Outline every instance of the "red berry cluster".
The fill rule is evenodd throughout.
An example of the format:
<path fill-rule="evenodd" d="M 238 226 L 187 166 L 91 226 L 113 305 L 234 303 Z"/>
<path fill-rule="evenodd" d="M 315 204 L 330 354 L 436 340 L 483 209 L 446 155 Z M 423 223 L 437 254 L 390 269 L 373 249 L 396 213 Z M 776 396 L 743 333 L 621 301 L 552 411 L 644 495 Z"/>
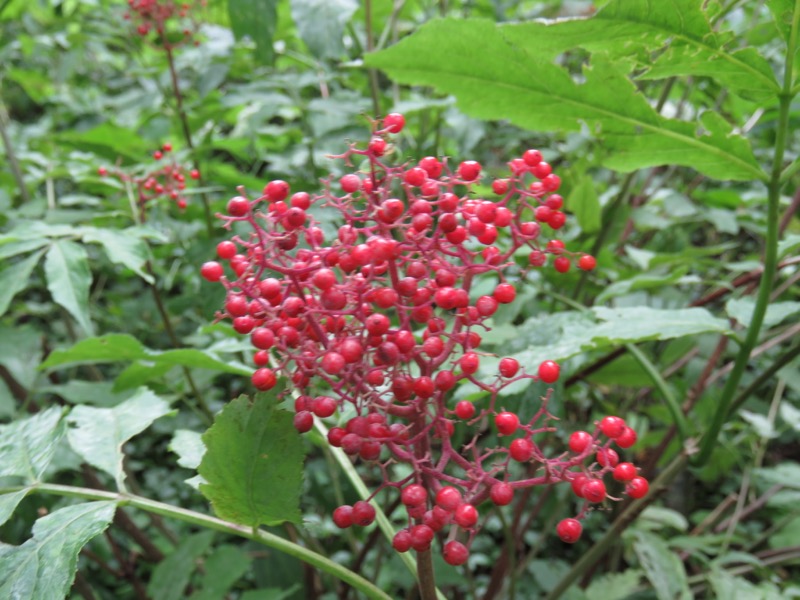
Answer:
<path fill-rule="evenodd" d="M 188 204 L 185 194 L 187 175 L 189 179 L 198 180 L 201 176 L 197 169 L 188 169 L 172 158 L 169 163 L 154 169 L 141 176 L 133 175 L 118 170 L 111 173 L 122 181 L 130 181 L 136 186 L 138 193 L 138 201 L 140 206 L 144 206 L 147 202 L 162 198 L 167 198 L 174 202 L 179 209 L 184 210 Z M 162 148 L 153 153 L 153 160 L 162 161 L 172 150 L 172 144 L 168 142 L 163 144 Z M 109 169 L 101 166 L 97 171 L 100 176 L 109 176 Z"/>
<path fill-rule="evenodd" d="M 158 34 L 160 45 L 164 46 L 175 47 L 184 43 L 193 42 L 196 46 L 198 42 L 193 39 L 197 29 L 197 24 L 192 13 L 195 3 L 180 3 L 173 0 L 128 0 L 129 9 L 124 15 L 125 20 L 132 20 L 136 25 L 136 33 L 144 38 L 154 31 Z M 207 4 L 206 0 L 196 3 L 203 7 Z"/>
<path fill-rule="evenodd" d="M 584 510 L 607 497 L 602 477 L 610 471 L 611 441 L 623 434 L 610 435 L 603 426 L 580 447 L 548 458 L 536 438 L 557 431 L 547 410 L 548 392 L 536 414 L 526 415 L 501 407 L 498 393 L 521 378 L 556 383 L 560 365 L 547 360 L 531 372 L 512 357 L 501 358 L 496 374 L 481 372 L 481 334 L 500 305 L 513 302 L 517 291 L 508 274 L 520 268 L 514 257 L 527 254 L 524 269 L 544 267 L 552 255 L 554 269 L 566 272 L 574 257 L 560 240 L 542 241 L 543 224 L 556 231 L 564 224 L 559 179 L 536 149 L 509 162 L 510 176 L 492 182 L 493 197 L 476 197 L 482 168 L 476 161 L 463 161 L 453 170 L 447 160 L 428 156 L 415 164 L 392 164 L 392 136 L 405 126 L 402 114 L 390 114 L 377 124 L 365 148 L 354 144 L 340 157 L 352 172 L 325 181 L 321 194 L 293 193 L 285 181 L 271 181 L 257 200 L 238 195 L 227 204 L 226 226 L 247 222 L 253 233 L 233 236 L 216 247 L 219 260 L 202 265 L 203 278 L 223 284 L 228 292 L 221 318 L 231 318 L 236 332 L 249 335 L 255 349 L 253 383 L 258 390 L 271 390 L 280 374 L 289 378 L 300 395 L 295 401 L 295 426 L 301 434 L 312 429 L 314 417 L 328 418 L 339 412 L 341 425 L 330 428 L 328 441 L 355 459 L 377 465 L 384 478 L 380 489 L 398 488 L 410 522 L 394 539 L 396 550 L 428 550 L 437 532 L 450 526 L 443 548 L 445 560 L 454 565 L 465 563 L 472 539 L 480 527 L 478 507 L 487 499 L 500 506 L 511 503 L 516 489 L 580 479 Z M 371 524 L 375 514 L 367 502 L 337 508 L 333 521 L 341 527 Z M 468 381 L 486 393 L 483 401 L 453 401 L 452 390 Z M 315 209 L 328 211 L 341 219 L 336 233 L 328 239 L 314 217 Z M 509 445 L 485 444 L 483 433 L 492 422 L 498 435 L 511 438 Z M 413 474 L 395 481 L 390 465 L 400 462 L 411 466 Z M 467 444 L 453 444 L 457 427 L 466 429 Z M 578 267 L 594 268 L 594 258 L 581 254 Z M 475 292 L 478 282 L 485 291 L 487 280 L 494 287 L 488 294 Z M 595 451 L 608 459 L 603 463 L 594 460 Z"/>

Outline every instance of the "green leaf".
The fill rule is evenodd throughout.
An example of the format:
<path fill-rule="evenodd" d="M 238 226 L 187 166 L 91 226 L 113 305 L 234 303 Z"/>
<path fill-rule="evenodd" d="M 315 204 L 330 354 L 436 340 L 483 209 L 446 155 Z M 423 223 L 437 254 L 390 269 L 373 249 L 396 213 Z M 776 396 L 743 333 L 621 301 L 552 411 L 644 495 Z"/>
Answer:
<path fill-rule="evenodd" d="M 775 24 L 779 32 L 785 41 L 789 40 L 795 3 L 791 0 L 767 0 L 767 4 L 773 16 Z"/>
<path fill-rule="evenodd" d="M 291 0 L 291 12 L 300 36 L 314 55 L 318 58 L 326 59 L 336 59 L 342 56 L 345 50 L 343 40 L 343 35 L 345 27 L 358 8 L 358 0 Z"/>
<path fill-rule="evenodd" d="M 779 85 L 768 62 L 753 47 L 728 53 L 724 47 L 725 34 L 716 34 L 697 0 L 677 0 L 654 3 L 648 0 L 614 0 L 590 18 L 506 25 L 502 30 L 507 39 L 531 54 L 553 56 L 569 49 L 580 47 L 592 52 L 605 51 L 617 56 L 631 55 L 643 48 L 645 57 L 665 46 L 667 50 L 659 53 L 651 69 L 639 77 L 660 78 L 683 75 L 708 76 L 716 79 L 726 88 L 752 98 L 766 101 L 775 97 L 779 92 Z"/>
<path fill-rule="evenodd" d="M 61 600 L 67 596 L 75 575 L 79 551 L 86 543 L 106 529 L 114 516 L 116 506 L 115 502 L 100 501 L 80 504 L 59 509 L 37 520 L 33 527 L 33 537 L 20 546 L 0 544 L 0 597 L 12 599 Z"/>
<path fill-rule="evenodd" d="M 33 388 L 38 375 L 38 367 L 43 354 L 42 343 L 42 332 L 28 325 L 12 327 L 0 327 L 0 363 L 9 370 L 20 385 L 27 389 Z"/>
<path fill-rule="evenodd" d="M 791 405 L 787 400 L 784 400 L 779 407 L 779 413 L 784 422 L 785 422 L 796 431 L 800 433 L 800 410 Z"/>
<path fill-rule="evenodd" d="M 625 279 L 614 282 L 603 289 L 594 301 L 599 304 L 606 302 L 608 299 L 624 295 L 633 291 L 644 290 L 648 290 L 685 283 L 689 282 L 700 283 L 699 279 L 695 277 L 685 277 L 689 270 L 689 267 L 684 265 L 663 274 L 648 273 L 644 273 Z"/>
<path fill-rule="evenodd" d="M 71 446 L 85 461 L 109 474 L 115 478 L 118 487 L 123 488 L 125 476 L 122 463 L 123 457 L 122 446 L 131 438 L 146 429 L 157 419 L 168 414 L 170 409 L 168 404 L 146 388 L 142 388 L 133 397 L 112 408 L 98 408 L 82 405 L 75 407 L 66 419 L 71 427 L 68 432 L 68 439 Z"/>
<path fill-rule="evenodd" d="M 674 600 L 678 598 L 691 598 L 685 570 L 683 564 L 677 555 L 670 551 L 669 547 L 657 536 L 646 532 L 639 531 L 635 533 L 634 549 L 639 561 L 659 600 Z"/>
<path fill-rule="evenodd" d="M 76 379 L 71 379 L 62 384 L 42 386 L 37 387 L 37 392 L 56 394 L 72 404 L 87 404 L 104 407 L 110 407 L 115 406 L 129 397 L 130 393 L 123 394 L 115 393 L 113 389 L 113 383 L 105 381 L 84 381 Z"/>
<path fill-rule="evenodd" d="M 0 241 L 0 259 L 3 259 L 26 253 L 40 248 L 50 243 L 50 240 L 46 238 L 39 238 L 37 239 L 25 239 L 17 241 L 8 241 L 4 242 Z"/>
<path fill-rule="evenodd" d="M 148 251 L 146 245 L 140 236 L 131 234 L 129 230 L 117 230 L 93 229 L 83 233 L 83 241 L 89 243 L 97 243 L 101 244 L 107 256 L 112 262 L 126 266 L 132 270 L 148 283 L 153 283 L 154 278 L 143 270 L 148 258 Z"/>
<path fill-rule="evenodd" d="M 649 506 L 641 514 L 638 522 L 640 525 L 644 522 L 657 526 L 659 528 L 670 527 L 680 531 L 687 531 L 689 527 L 687 519 L 680 513 L 674 510 L 663 507 Z"/>
<path fill-rule="evenodd" d="M 215 549 L 213 553 L 205 560 L 203 577 L 199 585 L 199 590 L 190 596 L 190 600 L 217 600 L 225 597 L 228 592 L 238 579 L 248 572 L 252 559 L 248 553 L 234 545 L 222 545 Z"/>
<path fill-rule="evenodd" d="M 185 597 L 184 591 L 192 574 L 197 569 L 197 561 L 210 547 L 214 535 L 214 531 L 205 531 L 184 538 L 171 554 L 164 559 L 155 569 L 147 588 L 148 594 L 153 600 L 172 600 Z"/>
<path fill-rule="evenodd" d="M 198 469 L 206 450 L 202 440 L 201 434 L 193 431 L 183 429 L 175 430 L 173 438 L 169 445 L 168 449 L 178 455 L 178 465 L 188 469 Z"/>
<path fill-rule="evenodd" d="M 258 61 L 264 64 L 272 64 L 274 58 L 273 41 L 278 19 L 277 8 L 278 0 L 228 0 L 227 4 L 232 30 L 237 39 L 248 37 L 255 43 L 256 47 L 255 55 Z"/>
<path fill-rule="evenodd" d="M 584 121 L 603 138 L 607 151 L 606 166 L 623 171 L 668 164 L 689 166 L 712 178 L 740 180 L 767 179 L 753 155 L 748 140 L 734 132 L 718 114 L 706 113 L 701 120 L 703 132 L 697 135 L 697 124 L 663 118 L 604 54 L 593 55 L 592 66 L 584 71 L 585 83 L 577 84 L 565 70 L 537 55 L 526 52 L 507 38 L 505 31 L 486 21 L 434 20 L 392 47 L 365 57 L 369 66 L 381 68 L 400 83 L 427 85 L 456 96 L 460 108 L 472 116 L 487 119 L 507 119 L 517 125 L 532 130 L 578 131 Z M 440 60 L 443 55 L 458 56 L 459 60 Z"/>
<path fill-rule="evenodd" d="M 28 490 L 21 490 L 16 492 L 0 495 L 0 525 L 5 524 L 12 515 L 20 502 L 24 499 L 28 492 Z"/>
<path fill-rule="evenodd" d="M 759 437 L 770 439 L 778 436 L 778 432 L 775 430 L 773 422 L 766 416 L 743 409 L 739 411 L 740 416 L 751 425 Z"/>
<path fill-rule="evenodd" d="M 771 302 L 767 308 L 764 318 L 763 328 L 766 330 L 779 324 L 789 317 L 794 315 L 800 312 L 800 302 L 793 301 Z M 751 298 L 736 298 L 728 301 L 725 306 L 727 314 L 745 327 L 749 326 L 755 306 L 755 300 Z"/>
<path fill-rule="evenodd" d="M 639 586 L 639 582 L 642 577 L 642 571 L 637 569 L 629 569 L 620 573 L 607 574 L 593 579 L 591 584 L 585 591 L 587 600 L 624 600 L 634 593 Z"/>
<path fill-rule="evenodd" d="M 588 177 L 583 177 L 573 189 L 569 197 L 567 204 L 576 217 L 581 228 L 586 233 L 594 233 L 600 229 L 601 221 L 601 208 L 599 198 L 597 194 L 594 182 Z"/>
<path fill-rule="evenodd" d="M 767 486 L 779 484 L 791 489 L 800 490 L 800 464 L 786 461 L 779 464 L 774 467 L 768 467 L 757 469 L 754 471 L 758 479 L 764 482 Z"/>
<path fill-rule="evenodd" d="M 276 408 L 277 393 L 257 394 L 252 404 L 246 396 L 241 396 L 228 404 L 216 418 L 214 424 L 202 437 L 207 449 L 198 470 L 208 483 L 200 486 L 200 490 L 212 504 L 217 515 L 224 519 L 251 526 L 270 525 L 286 521 L 299 522 L 301 517 L 299 509 L 299 495 L 302 482 L 303 446 L 290 413 Z"/>
<path fill-rule="evenodd" d="M 0 426 L 0 476 L 22 476 L 29 482 L 39 481 L 57 449 L 59 442 L 65 431 L 65 424 L 62 418 L 62 408 L 52 407 L 29 417 L 15 421 L 7 425 Z"/>
<path fill-rule="evenodd" d="M 86 250 L 80 245 L 74 242 L 66 240 L 57 240 L 51 246 L 46 256 L 45 263 L 45 271 L 49 289 L 54 301 L 63 307 L 71 314 L 86 333 L 90 335 L 94 332 L 89 314 L 89 289 L 92 279 Z"/>
<path fill-rule="evenodd" d="M 82 152 L 91 152 L 105 158 L 109 163 L 115 163 L 120 156 L 127 158 L 129 163 L 140 163 L 145 156 L 151 151 L 150 142 L 146 141 L 138 136 L 133 129 L 116 125 L 106 122 L 91 129 L 83 131 L 72 129 L 66 130 L 50 136 L 55 141 L 74 148 Z"/>
<path fill-rule="evenodd" d="M 38 263 L 45 251 L 39 251 L 12 265 L 0 272 L 0 317 L 7 311 L 14 296 L 27 286 L 28 280 L 33 270 Z"/>

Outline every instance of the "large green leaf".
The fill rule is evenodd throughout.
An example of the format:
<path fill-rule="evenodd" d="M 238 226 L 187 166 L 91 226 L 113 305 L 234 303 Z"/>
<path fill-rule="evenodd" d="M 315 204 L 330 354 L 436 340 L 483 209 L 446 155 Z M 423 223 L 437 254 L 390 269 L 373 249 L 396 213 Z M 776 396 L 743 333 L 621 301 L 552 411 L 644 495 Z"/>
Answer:
<path fill-rule="evenodd" d="M 699 124 L 663 118 L 604 54 L 593 55 L 592 66 L 585 69 L 585 83 L 576 83 L 565 70 L 535 54 L 530 54 L 508 40 L 502 30 L 488 21 L 437 20 L 428 23 L 416 33 L 387 49 L 366 57 L 367 64 L 384 70 L 398 82 L 427 85 L 456 96 L 459 106 L 470 115 L 487 119 L 507 119 L 518 125 L 532 130 L 563 131 L 578 130 L 585 121 L 602 138 L 608 154 L 604 162 L 608 167 L 624 171 L 669 164 L 689 166 L 712 178 L 740 180 L 767 179 L 754 157 L 748 141 L 736 133 L 717 113 L 705 112 Z M 458 57 L 452 60 L 442 60 L 442 56 Z"/>
<path fill-rule="evenodd" d="M 75 319 L 86 333 L 90 335 L 94 332 L 89 314 L 89 290 L 92 278 L 89 266 L 88 256 L 84 247 L 77 243 L 66 240 L 57 240 L 52 245 L 47 253 L 45 261 L 45 270 L 48 286 L 54 301 L 67 310 Z"/>
<path fill-rule="evenodd" d="M 776 26 L 782 37 L 788 41 L 790 35 L 792 19 L 795 3 L 791 0 L 768 0 L 767 4 L 773 15 Z"/>
<path fill-rule="evenodd" d="M 29 490 L 25 489 L 16 492 L 0 495 L 0 525 L 5 524 L 11 516 L 12 516 L 18 505 L 27 494 Z"/>
<path fill-rule="evenodd" d="M 33 270 L 38 263 L 45 251 L 40 251 L 34 253 L 22 260 L 4 269 L 0 274 L 0 317 L 6 312 L 14 296 L 27 286 L 28 280 Z"/>
<path fill-rule="evenodd" d="M 67 596 L 75 574 L 79 552 L 86 543 L 106 529 L 114 516 L 116 506 L 114 502 L 101 501 L 80 504 L 59 509 L 37 520 L 33 527 L 33 537 L 20 546 L 0 544 L 0 597 L 11 599 L 61 600 Z"/>
<path fill-rule="evenodd" d="M 274 60 L 273 39 L 278 19 L 277 10 L 278 0 L 228 0 L 227 4 L 232 30 L 237 39 L 248 37 L 255 43 L 256 47 L 255 55 L 259 62 L 270 65 Z"/>
<path fill-rule="evenodd" d="M 123 488 L 125 476 L 123 469 L 123 456 L 122 447 L 125 442 L 150 426 L 152 422 L 170 412 L 169 405 L 150 390 L 143 388 L 131 398 L 112 408 L 99 408 L 83 405 L 76 406 L 67 418 L 71 427 L 68 432 L 68 440 L 73 449 L 88 463 L 115 477 L 118 487 Z"/>
<path fill-rule="evenodd" d="M 642 577 L 642 571 L 635 569 L 630 569 L 619 573 L 609 573 L 593 579 L 591 584 L 585 591 L 587 600 L 624 600 L 633 594 L 639 586 L 639 582 Z"/>
<path fill-rule="evenodd" d="M 0 476 L 20 476 L 31 482 L 38 482 L 52 459 L 65 430 L 65 424 L 62 418 L 62 408 L 52 407 L 32 416 L 15 421 L 7 425 L 0 426 Z"/>
<path fill-rule="evenodd" d="M 189 536 L 182 540 L 172 553 L 155 568 L 148 587 L 148 594 L 154 600 L 172 600 L 178 598 L 185 598 L 184 592 L 191 576 L 197 568 L 197 561 L 209 548 L 213 540 L 214 532 L 210 531 L 204 531 L 197 534 Z"/>
<path fill-rule="evenodd" d="M 671 551 L 664 541 L 656 535 L 641 531 L 635 533 L 634 549 L 641 565 L 659 600 L 666 600 L 687 599 L 691 598 L 685 569 L 679 557 Z"/>
<path fill-rule="evenodd" d="M 567 204 L 570 210 L 574 213 L 581 228 L 586 233 L 593 233 L 599 230 L 601 225 L 601 207 L 595 184 L 590 177 L 584 176 L 575 186 L 569 196 Z"/>
<path fill-rule="evenodd" d="M 344 52 L 343 34 L 346 25 L 358 8 L 358 0 L 291 0 L 291 12 L 300 36 L 313 54 L 319 58 L 326 58 L 335 59 L 341 57 Z"/>
<path fill-rule="evenodd" d="M 147 246 L 140 236 L 132 233 L 128 230 L 117 230 L 97 229 L 93 228 L 83 234 L 83 240 L 88 243 L 100 243 L 109 259 L 113 262 L 128 267 L 149 283 L 153 283 L 153 277 L 143 270 L 148 259 L 148 253 Z"/>
<path fill-rule="evenodd" d="M 276 408 L 277 401 L 276 394 L 257 394 L 252 404 L 246 396 L 241 396 L 228 404 L 216 418 L 214 424 L 202 437 L 207 449 L 198 470 L 208 483 L 200 485 L 200 490 L 211 502 L 217 515 L 224 519 L 251 526 L 279 523 L 285 521 L 300 522 L 299 499 L 303 468 L 303 446 L 299 435 L 293 426 L 291 413 Z"/>
<path fill-rule="evenodd" d="M 648 78 L 661 78 L 676 75 L 710 76 L 716 79 L 726 88 L 760 100 L 774 99 L 781 89 L 768 62 L 752 47 L 727 53 L 724 43 L 726 36 L 715 32 L 697 0 L 674 0 L 670 2 L 653 2 L 649 0 L 613 0 L 591 18 L 558 20 L 549 22 L 532 22 L 504 26 L 501 31 L 509 41 L 532 55 L 552 56 L 570 49 L 579 47 L 592 51 L 606 51 L 613 54 L 628 55 L 644 47 L 646 57 L 666 44 L 666 50 L 659 53 L 651 69 L 642 76 Z"/>

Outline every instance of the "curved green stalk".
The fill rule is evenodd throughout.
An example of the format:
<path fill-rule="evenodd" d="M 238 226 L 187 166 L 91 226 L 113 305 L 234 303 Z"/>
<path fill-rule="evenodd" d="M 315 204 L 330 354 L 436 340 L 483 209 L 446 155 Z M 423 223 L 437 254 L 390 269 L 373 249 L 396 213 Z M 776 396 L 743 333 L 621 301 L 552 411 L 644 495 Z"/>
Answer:
<path fill-rule="evenodd" d="M 779 113 L 772 170 L 768 186 L 768 208 L 764 260 L 764 268 L 753 313 L 744 342 L 740 347 L 731 372 L 723 389 L 716 413 L 708 430 L 703 436 L 700 451 L 691 462 L 696 466 L 702 466 L 708 461 L 715 446 L 720 432 L 729 415 L 731 404 L 738 386 L 750 359 L 750 355 L 757 342 L 766 311 L 769 303 L 778 260 L 779 222 L 779 208 L 782 168 L 788 135 L 790 106 L 793 96 L 793 67 L 800 23 L 800 0 L 795 0 L 795 5 L 790 36 L 788 43 L 783 86 L 779 99 Z"/>
<path fill-rule="evenodd" d="M 31 493 L 40 493 L 91 500 L 108 500 L 117 502 L 121 506 L 129 505 L 151 513 L 173 518 L 201 527 L 249 539 L 262 544 L 299 559 L 341 580 L 371 599 L 384 600 L 392 600 L 389 596 L 372 583 L 361 576 L 324 556 L 292 542 L 263 530 L 233 523 L 214 517 L 179 507 L 131 494 L 122 494 L 80 487 L 51 484 L 37 484 L 27 487 L 23 486 L 0 488 L 0 495 L 25 490 Z"/>

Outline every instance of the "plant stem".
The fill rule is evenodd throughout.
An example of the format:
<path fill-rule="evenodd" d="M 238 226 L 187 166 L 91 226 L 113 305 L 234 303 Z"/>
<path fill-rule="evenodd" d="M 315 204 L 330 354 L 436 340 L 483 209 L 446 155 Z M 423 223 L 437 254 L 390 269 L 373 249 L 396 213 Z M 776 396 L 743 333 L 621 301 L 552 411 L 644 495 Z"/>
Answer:
<path fill-rule="evenodd" d="M 381 112 L 380 108 L 379 91 L 377 72 L 374 68 L 368 68 L 367 71 L 369 80 L 370 90 L 373 108 L 373 117 L 378 118 Z M 372 20 L 372 0 L 364 0 L 366 46 L 367 52 L 371 53 L 374 49 L 374 40 Z"/>
<path fill-rule="evenodd" d="M 8 116 L 4 105 L 0 102 L 0 133 L 5 151 L 7 162 L 19 190 L 23 203 L 29 203 L 30 197 L 24 179 L 20 165 L 18 161 L 9 136 L 7 130 Z"/>
<path fill-rule="evenodd" d="M 184 140 L 192 155 L 193 167 L 201 174 L 198 179 L 198 183 L 202 188 L 203 184 L 203 173 L 200 168 L 197 151 L 194 145 L 187 117 L 183 103 L 183 95 L 181 91 L 173 54 L 172 48 L 169 44 L 165 44 L 165 48 L 173 91 L 176 101 L 178 115 L 182 130 Z M 200 195 L 203 204 L 206 224 L 209 237 L 213 236 L 214 228 L 209 199 L 204 191 Z"/>
<path fill-rule="evenodd" d="M 201 527 L 249 539 L 299 559 L 347 583 L 370 599 L 391 600 L 389 596 L 372 583 L 355 573 L 322 555 L 263 530 L 233 523 L 214 517 L 179 507 L 131 494 L 122 494 L 79 487 L 53 484 L 36 484 L 28 487 L 22 486 L 0 488 L 0 495 L 25 490 L 31 493 L 41 493 L 92 500 L 103 500 L 116 502 L 121 506 L 129 505 L 148 512 L 176 519 Z"/>
<path fill-rule="evenodd" d="M 769 301 L 777 268 L 779 232 L 779 211 L 780 191 L 782 187 L 781 174 L 788 133 L 790 107 L 793 96 L 792 89 L 793 65 L 800 21 L 800 0 L 796 0 L 790 36 L 787 49 L 783 88 L 779 98 L 779 113 L 771 177 L 768 183 L 768 199 L 767 228 L 765 240 L 764 267 L 755 305 L 745 340 L 740 347 L 732 370 L 726 381 L 712 423 L 702 439 L 700 451 L 692 461 L 695 466 L 702 466 L 708 461 L 715 446 L 720 432 L 729 415 L 734 395 L 750 359 L 750 355 L 757 342 Z"/>

